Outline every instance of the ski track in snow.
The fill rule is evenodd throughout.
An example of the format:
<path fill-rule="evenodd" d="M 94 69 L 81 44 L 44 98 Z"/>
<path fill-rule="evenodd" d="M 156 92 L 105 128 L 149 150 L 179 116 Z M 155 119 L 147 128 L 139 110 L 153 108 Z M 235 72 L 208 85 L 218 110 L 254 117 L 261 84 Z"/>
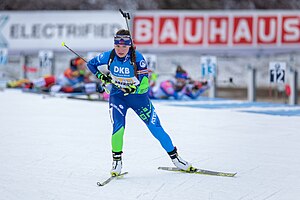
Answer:
<path fill-rule="evenodd" d="M 102 187 L 97 186 L 97 181 L 103 181 L 108 178 L 111 164 L 111 155 L 110 144 L 111 128 L 107 102 L 90 102 L 71 100 L 63 98 L 44 98 L 40 95 L 23 93 L 17 90 L 4 90 L 0 95 L 0 200 L 64 200 L 68 199 L 77 200 L 97 200 L 101 199 L 112 200 L 118 199 L 127 200 L 137 199 L 142 200 L 246 200 L 298 200 L 300 195 L 300 162 L 299 158 L 300 144 L 300 115 L 291 116 L 263 114 L 258 112 L 268 110 L 280 110 L 284 109 L 298 112 L 299 107 L 254 107 L 235 107 L 209 109 L 213 104 L 226 105 L 219 101 L 152 101 L 165 129 L 169 133 L 181 156 L 199 168 L 229 172 L 238 172 L 234 178 L 178 173 L 157 170 L 158 166 L 172 166 L 172 163 L 162 148 L 132 110 L 128 110 L 127 123 L 125 133 L 123 161 L 125 171 L 130 172 L 122 178 L 114 180 Z M 234 101 L 227 101 L 231 106 Z M 245 110 L 257 112 L 240 112 Z M 204 104 L 210 107 L 200 107 Z"/>

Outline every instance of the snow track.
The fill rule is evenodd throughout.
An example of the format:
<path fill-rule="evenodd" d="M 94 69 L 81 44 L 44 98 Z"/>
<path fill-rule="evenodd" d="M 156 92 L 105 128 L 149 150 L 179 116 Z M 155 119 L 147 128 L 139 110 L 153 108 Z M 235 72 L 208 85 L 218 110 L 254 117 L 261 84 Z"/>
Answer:
<path fill-rule="evenodd" d="M 129 174 L 102 187 L 96 185 L 97 181 L 107 178 L 111 165 L 111 155 L 110 144 L 111 128 L 107 102 L 89 102 L 58 98 L 47 98 L 34 94 L 25 94 L 16 90 L 6 90 L 0 94 L 0 200 L 64 200 L 68 199 L 77 200 L 97 200 L 101 199 L 112 200 L 118 199 L 127 200 L 139 199 L 146 200 L 173 200 L 244 200 L 249 199 L 266 200 L 298 200 L 300 195 L 300 162 L 299 158 L 300 146 L 300 120 L 299 116 L 270 115 L 258 113 L 241 112 L 231 109 L 211 109 L 180 106 L 163 101 L 154 101 L 154 105 L 164 127 L 170 135 L 180 154 L 183 158 L 190 161 L 197 167 L 213 170 L 238 172 L 235 178 L 230 178 L 167 172 L 158 170 L 157 166 L 173 166 L 167 155 L 144 125 L 130 109 L 128 113 L 125 137 L 123 162 L 124 168 Z M 185 101 L 177 104 L 187 105 Z"/>

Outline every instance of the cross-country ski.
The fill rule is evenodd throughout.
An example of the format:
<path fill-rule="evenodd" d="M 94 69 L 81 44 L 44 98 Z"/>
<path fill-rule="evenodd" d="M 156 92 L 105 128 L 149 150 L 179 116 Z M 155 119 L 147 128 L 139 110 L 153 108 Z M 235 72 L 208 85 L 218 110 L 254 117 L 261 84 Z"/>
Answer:
<path fill-rule="evenodd" d="M 175 167 L 158 167 L 158 169 L 167 171 L 180 172 L 184 173 L 197 174 L 207 175 L 218 176 L 229 177 L 233 177 L 238 173 L 232 173 L 224 172 L 214 171 L 202 169 L 197 168 L 193 168 L 189 171 L 185 171 Z"/>
<path fill-rule="evenodd" d="M 102 182 L 97 182 L 98 187 L 99 186 L 103 186 L 109 183 L 114 179 L 122 178 L 124 175 L 128 174 L 128 172 L 124 172 L 119 175 L 117 176 L 110 176 L 109 178 Z"/>

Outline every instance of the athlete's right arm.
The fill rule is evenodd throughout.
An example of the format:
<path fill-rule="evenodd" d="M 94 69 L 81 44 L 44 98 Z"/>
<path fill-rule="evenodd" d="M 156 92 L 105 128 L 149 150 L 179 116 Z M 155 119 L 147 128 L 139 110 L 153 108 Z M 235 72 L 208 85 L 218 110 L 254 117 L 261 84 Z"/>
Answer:
<path fill-rule="evenodd" d="M 98 68 L 98 66 L 105 65 L 107 65 L 109 57 L 111 51 L 106 51 L 108 52 L 104 52 L 97 56 L 91 59 L 87 64 L 88 69 L 95 75 L 100 72 L 101 73 Z"/>
<path fill-rule="evenodd" d="M 110 54 L 111 51 L 107 51 L 109 52 L 105 52 L 97 56 L 90 60 L 87 64 L 88 69 L 99 79 L 101 80 L 104 85 L 111 83 L 111 78 L 109 75 L 109 71 L 106 70 L 106 72 L 102 71 L 104 69 L 101 69 L 102 66 L 106 66 L 107 69 L 107 65 Z"/>

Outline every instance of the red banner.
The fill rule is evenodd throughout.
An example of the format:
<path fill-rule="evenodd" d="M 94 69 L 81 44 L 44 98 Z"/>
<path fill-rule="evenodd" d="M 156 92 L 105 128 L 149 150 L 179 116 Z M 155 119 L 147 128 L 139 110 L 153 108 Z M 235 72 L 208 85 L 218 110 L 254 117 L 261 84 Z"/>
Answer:
<path fill-rule="evenodd" d="M 259 12 L 247 13 L 236 12 L 219 15 L 219 13 L 214 14 L 210 13 L 197 14 L 193 12 L 176 13 L 172 12 L 167 14 L 159 13 L 161 12 L 151 14 L 147 13 L 139 12 L 135 15 L 133 26 L 133 32 L 135 44 L 142 47 L 166 47 L 170 46 L 191 47 L 205 48 L 214 47 L 229 47 L 233 48 L 238 47 L 256 48 L 273 47 L 299 47 L 300 41 L 300 14 L 295 12 L 286 12 L 282 13 L 273 11 L 266 13 Z"/>

